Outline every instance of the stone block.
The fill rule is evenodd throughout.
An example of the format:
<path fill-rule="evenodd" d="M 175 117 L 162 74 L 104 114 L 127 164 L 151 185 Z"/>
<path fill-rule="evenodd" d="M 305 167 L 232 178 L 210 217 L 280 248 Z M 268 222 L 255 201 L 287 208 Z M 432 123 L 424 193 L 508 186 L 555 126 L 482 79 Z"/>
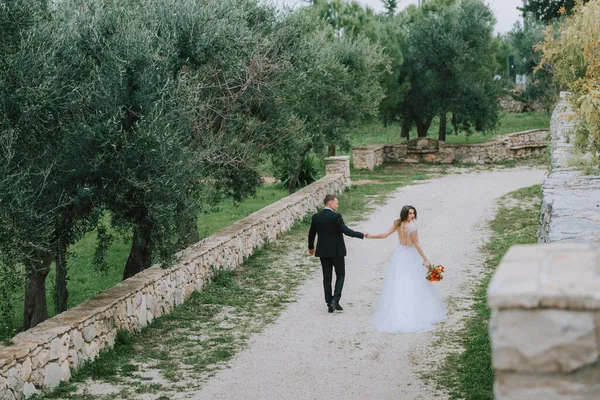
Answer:
<path fill-rule="evenodd" d="M 116 329 L 108 332 L 105 338 L 106 347 L 108 348 L 112 348 L 114 347 L 117 333 Z"/>
<path fill-rule="evenodd" d="M 32 384 L 28 382 L 25 382 L 25 386 L 23 388 L 23 396 L 27 399 L 38 394 L 40 394 L 40 391 Z"/>
<path fill-rule="evenodd" d="M 23 396 L 26 398 L 28 398 L 35 395 L 38 395 L 40 392 L 32 383 L 28 382 L 26 382 L 23 389 Z"/>
<path fill-rule="evenodd" d="M 493 366 L 495 370 L 525 372 L 570 372 L 598 362 L 598 355 L 597 332 L 594 314 L 585 312 L 575 312 L 559 310 L 501 310 L 494 311 L 490 323 L 490 337 L 492 344 Z"/>
<path fill-rule="evenodd" d="M 87 353 L 88 357 L 90 360 L 94 360 L 99 354 L 99 349 L 98 344 L 94 341 L 95 342 L 91 342 L 87 347 Z"/>
<path fill-rule="evenodd" d="M 78 329 L 75 329 L 70 332 L 71 342 L 72 345 L 75 350 L 79 351 L 83 346 L 83 337 L 81 333 Z"/>
<path fill-rule="evenodd" d="M 23 389 L 24 382 L 21 371 L 21 367 L 18 363 L 17 365 L 8 370 L 7 376 L 8 386 L 16 393 L 21 393 Z"/>
<path fill-rule="evenodd" d="M 126 308 L 127 312 L 126 313 L 128 317 L 130 317 L 134 316 L 135 310 L 133 302 L 134 300 L 133 298 L 129 297 L 126 301 Z"/>
<path fill-rule="evenodd" d="M 6 389 L 8 390 L 4 390 L 0 391 L 0 400 L 16 400 L 17 398 L 13 392 L 12 390 Z"/>
<path fill-rule="evenodd" d="M 489 306 L 494 309 L 499 309 L 515 307 L 530 308 L 538 307 L 540 301 L 539 282 L 543 267 L 541 260 L 530 259 L 520 260 L 509 257 L 509 251 L 498 267 L 488 287 L 488 292 L 487 297 Z"/>
<path fill-rule="evenodd" d="M 144 295 L 140 295 L 140 303 L 137 307 L 136 312 L 137 321 L 140 327 L 145 327 L 147 324 L 147 313 L 146 296 Z"/>
<path fill-rule="evenodd" d="M 30 382 L 36 386 L 37 387 L 42 387 L 44 382 L 44 369 L 37 369 L 32 372 L 30 379 Z"/>
<path fill-rule="evenodd" d="M 107 331 L 106 326 L 106 322 L 104 318 L 100 320 L 96 320 L 94 323 L 94 326 L 96 337 L 101 337 Z"/>
<path fill-rule="evenodd" d="M 52 362 L 47 364 L 44 370 L 43 386 L 47 388 L 54 388 L 60 384 L 62 375 L 61 367 L 59 363 L 55 362 Z"/>
<path fill-rule="evenodd" d="M 80 365 L 79 360 L 79 355 L 77 350 L 73 349 L 72 348 L 69 352 L 68 360 L 69 362 L 70 368 L 74 370 L 78 369 Z"/>
<path fill-rule="evenodd" d="M 61 380 L 63 381 L 67 381 L 71 379 L 71 375 L 69 361 L 65 360 L 61 363 L 60 367 L 61 369 Z"/>
<path fill-rule="evenodd" d="M 59 353 L 58 357 L 59 361 L 63 361 L 67 359 L 68 355 L 68 351 L 70 346 L 70 336 L 69 334 L 65 334 L 60 338 Z"/>
<path fill-rule="evenodd" d="M 154 296 L 150 294 L 147 294 L 146 297 L 146 302 L 147 310 L 151 311 L 151 313 L 154 309 Z"/>
<path fill-rule="evenodd" d="M 190 297 L 190 296 L 194 290 L 195 289 L 195 285 L 193 284 L 189 284 L 185 285 L 185 297 L 186 299 Z"/>
<path fill-rule="evenodd" d="M 28 357 L 21 363 L 22 368 L 21 370 L 22 378 L 24 381 L 28 381 L 31 375 L 32 371 L 32 362 L 30 357 Z"/>
<path fill-rule="evenodd" d="M 595 368 L 587 368 L 574 374 L 563 375 L 553 374 L 502 373 L 496 373 L 496 379 L 494 387 L 494 396 L 496 400 L 596 400 L 600 398 L 600 375 L 597 367 Z"/>
<path fill-rule="evenodd" d="M 183 289 L 177 288 L 179 289 L 175 289 L 174 294 L 174 301 L 176 306 L 182 305 L 184 303 L 185 299 L 185 292 Z"/>
<path fill-rule="evenodd" d="M 92 342 L 96 336 L 96 332 L 94 324 L 90 324 L 83 328 L 83 339 L 88 343 Z"/>
<path fill-rule="evenodd" d="M 120 301 L 117 305 L 115 316 L 118 321 L 123 321 L 126 317 L 127 313 L 126 302 L 124 301 Z"/>
<path fill-rule="evenodd" d="M 50 361 L 58 359 L 59 355 L 60 342 L 60 338 L 56 338 L 51 341 L 50 348 Z"/>

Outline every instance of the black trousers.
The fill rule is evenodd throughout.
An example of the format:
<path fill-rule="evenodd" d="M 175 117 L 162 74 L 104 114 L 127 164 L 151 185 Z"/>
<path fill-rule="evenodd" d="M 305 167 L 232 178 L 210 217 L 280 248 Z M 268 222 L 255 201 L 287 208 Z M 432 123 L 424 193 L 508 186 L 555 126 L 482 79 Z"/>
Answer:
<path fill-rule="evenodd" d="M 345 261 L 344 257 L 335 257 L 331 258 L 320 258 L 323 274 L 323 282 L 325 298 L 327 305 L 333 301 L 337 303 L 340 299 L 342 294 L 342 290 L 345 278 Z M 334 267 L 336 275 L 335 289 L 332 296 L 332 274 Z"/>

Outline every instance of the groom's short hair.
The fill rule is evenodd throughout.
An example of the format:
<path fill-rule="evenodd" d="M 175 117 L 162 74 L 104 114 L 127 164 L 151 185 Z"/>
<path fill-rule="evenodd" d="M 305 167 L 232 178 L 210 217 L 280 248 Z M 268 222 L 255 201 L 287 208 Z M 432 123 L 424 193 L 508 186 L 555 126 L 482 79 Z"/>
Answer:
<path fill-rule="evenodd" d="M 337 198 L 337 196 L 333 194 L 329 194 L 325 196 L 324 201 L 324 205 L 326 205 L 331 201 Z"/>

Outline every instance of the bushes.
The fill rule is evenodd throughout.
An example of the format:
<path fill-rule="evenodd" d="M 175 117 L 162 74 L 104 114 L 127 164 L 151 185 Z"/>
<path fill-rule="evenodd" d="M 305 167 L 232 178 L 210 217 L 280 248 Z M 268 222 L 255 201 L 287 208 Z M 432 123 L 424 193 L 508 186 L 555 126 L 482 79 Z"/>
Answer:
<path fill-rule="evenodd" d="M 297 179 L 297 187 L 300 188 L 304 187 L 314 182 L 319 179 L 319 175 L 320 165 L 319 160 L 314 154 L 309 154 L 303 158 Z M 279 179 L 281 187 L 288 188 L 293 177 L 294 171 L 290 171 L 284 167 L 281 167 L 277 172 L 277 178 Z"/>
<path fill-rule="evenodd" d="M 553 70 L 555 79 L 564 87 L 574 94 L 569 99 L 574 109 L 582 118 L 582 123 L 578 128 L 576 134 L 579 139 L 576 142 L 582 150 L 590 150 L 596 154 L 600 149 L 600 59 L 598 55 L 600 51 L 600 26 L 598 22 L 600 18 L 600 0 L 594 0 L 587 3 L 580 2 L 573 9 L 571 15 L 557 23 L 557 27 L 549 26 L 545 32 L 545 40 L 537 47 L 543 51 L 543 56 L 538 68 L 549 67 Z"/>

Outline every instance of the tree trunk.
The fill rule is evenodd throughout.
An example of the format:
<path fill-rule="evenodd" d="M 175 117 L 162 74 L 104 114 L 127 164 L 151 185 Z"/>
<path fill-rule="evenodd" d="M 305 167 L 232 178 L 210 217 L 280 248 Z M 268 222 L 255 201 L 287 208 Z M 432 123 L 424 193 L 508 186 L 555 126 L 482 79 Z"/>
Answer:
<path fill-rule="evenodd" d="M 401 138 L 406 138 L 408 141 L 409 137 L 410 129 L 412 125 L 412 117 L 408 116 L 403 118 L 402 122 L 401 133 Z"/>
<path fill-rule="evenodd" d="M 145 220 L 137 223 L 134 227 L 134 231 L 131 249 L 125 268 L 123 276 L 123 280 L 133 276 L 139 272 L 143 271 L 151 266 L 153 249 L 152 234 L 152 224 L 148 221 Z"/>
<path fill-rule="evenodd" d="M 330 144 L 328 148 L 328 156 L 332 157 L 336 155 L 336 145 L 334 144 Z"/>
<path fill-rule="evenodd" d="M 30 329 L 48 318 L 46 295 L 45 281 L 50 269 L 52 258 L 52 253 L 41 251 L 36 251 L 32 254 L 33 259 L 27 261 L 26 266 L 26 275 L 24 305 L 23 330 Z"/>
<path fill-rule="evenodd" d="M 406 138 L 408 141 L 409 137 L 410 125 L 407 124 L 403 124 L 401 130 L 401 138 Z"/>
<path fill-rule="evenodd" d="M 59 314 L 67 310 L 68 293 L 67 280 L 67 249 L 70 242 L 61 237 L 55 242 L 55 260 L 56 272 L 54 294 L 54 300 L 55 314 Z"/>
<path fill-rule="evenodd" d="M 417 129 L 418 136 L 419 138 L 426 137 L 429 128 L 433 119 L 433 117 L 429 116 L 425 122 L 422 122 L 420 118 L 418 117 L 414 119 Z"/>
<path fill-rule="evenodd" d="M 304 159 L 312 147 L 312 144 L 308 144 L 304 151 L 300 154 L 300 159 L 299 164 L 294 175 L 290 181 L 289 188 L 289 194 L 291 194 L 295 193 L 298 181 L 302 168 Z"/>
<path fill-rule="evenodd" d="M 439 135 L 438 139 L 440 140 L 438 141 L 446 141 L 447 118 L 447 115 L 445 112 L 440 115 Z"/>

